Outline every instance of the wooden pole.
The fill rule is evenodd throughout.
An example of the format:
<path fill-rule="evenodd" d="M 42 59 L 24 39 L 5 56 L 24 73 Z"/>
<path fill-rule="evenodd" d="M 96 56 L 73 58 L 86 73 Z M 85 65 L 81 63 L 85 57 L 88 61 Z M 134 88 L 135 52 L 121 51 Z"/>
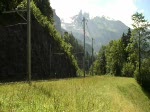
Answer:
<path fill-rule="evenodd" d="M 31 85 L 31 15 L 30 4 L 30 0 L 28 0 L 27 3 L 27 71 L 28 77 L 29 85 Z"/>

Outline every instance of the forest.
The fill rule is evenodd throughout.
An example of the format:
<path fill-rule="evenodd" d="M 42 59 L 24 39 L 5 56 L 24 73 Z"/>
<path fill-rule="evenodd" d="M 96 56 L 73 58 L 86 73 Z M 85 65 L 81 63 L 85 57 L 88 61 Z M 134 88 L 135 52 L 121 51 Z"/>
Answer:
<path fill-rule="evenodd" d="M 116 76 L 130 77 L 134 77 L 138 82 L 141 85 L 146 88 L 149 88 L 150 86 L 150 56 L 150 32 L 149 27 L 150 25 L 146 19 L 145 21 L 144 15 L 141 13 L 136 12 L 136 13 L 132 15 L 133 25 L 132 23 L 133 29 L 131 29 L 129 28 L 126 34 L 124 32 L 122 35 L 121 39 L 112 41 L 107 45 L 102 47 L 99 52 L 98 57 L 94 63 L 94 73 L 97 74 L 101 74 L 105 75 L 106 74 L 110 74 Z"/>

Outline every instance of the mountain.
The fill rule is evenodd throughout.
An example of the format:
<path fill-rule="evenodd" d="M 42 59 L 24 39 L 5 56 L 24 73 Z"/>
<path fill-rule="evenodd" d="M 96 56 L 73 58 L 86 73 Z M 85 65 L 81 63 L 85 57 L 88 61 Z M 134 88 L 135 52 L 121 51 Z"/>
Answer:
<path fill-rule="evenodd" d="M 83 17 L 85 17 L 87 21 L 86 22 L 86 29 L 85 27 L 86 33 L 86 43 L 90 44 L 91 45 L 92 38 L 94 38 L 95 42 L 94 45 L 94 49 L 97 53 L 98 52 L 101 46 L 104 45 L 108 44 L 111 40 L 115 40 L 120 38 L 123 32 L 127 33 L 126 32 L 128 28 L 125 24 L 118 20 L 111 19 L 107 17 L 104 16 L 100 17 L 96 16 L 98 17 L 90 18 L 90 17 L 88 13 L 82 13 L 82 11 L 80 11 L 79 14 L 72 17 L 72 21 L 71 23 L 67 23 L 63 21 L 61 25 L 63 29 L 67 30 L 68 32 L 72 32 L 73 35 L 79 40 L 83 42 L 83 22 L 82 24 Z"/>
<path fill-rule="evenodd" d="M 69 31 L 60 26 L 64 23 L 60 20 L 60 19 L 58 15 L 56 13 L 54 8 L 53 10 L 53 14 L 54 24 L 56 29 L 60 34 L 64 35 L 64 31 L 65 32 Z M 89 44 L 90 43 L 86 43 L 85 46 L 87 52 L 91 55 L 92 53 L 92 48 L 91 43 Z M 76 36 L 76 39 L 77 39 L 79 44 L 82 45 L 83 45 L 83 42 L 79 39 L 77 37 L 79 36 Z M 70 30 L 69 33 L 71 33 Z"/>
<path fill-rule="evenodd" d="M 62 33 L 61 22 L 60 18 L 58 17 L 55 11 L 55 9 L 53 9 L 53 15 L 54 23 L 55 27 L 58 32 Z"/>

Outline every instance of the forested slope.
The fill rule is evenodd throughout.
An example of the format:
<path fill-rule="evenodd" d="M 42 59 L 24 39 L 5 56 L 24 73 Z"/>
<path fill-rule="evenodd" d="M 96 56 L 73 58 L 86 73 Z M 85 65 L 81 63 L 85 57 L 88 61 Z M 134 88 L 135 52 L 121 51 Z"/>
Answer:
<path fill-rule="evenodd" d="M 97 60 L 94 63 L 94 73 L 97 74 L 111 74 L 115 76 L 121 76 L 130 77 L 134 77 L 141 86 L 150 90 L 150 52 L 150 34 L 149 27 L 150 25 L 148 21 L 146 20 L 145 19 L 143 14 L 138 12 L 132 15 L 133 25 L 133 30 L 128 29 L 127 33 L 123 33 L 121 39 L 112 41 L 106 46 L 104 46 L 100 49 Z"/>
<path fill-rule="evenodd" d="M 31 26 L 32 28 L 31 32 L 32 44 L 32 79 L 58 78 L 63 77 L 72 77 L 76 76 L 76 72 L 78 68 L 76 61 L 74 57 L 71 53 L 70 50 L 71 46 L 65 42 L 64 41 L 61 37 L 61 36 L 56 30 L 53 24 L 52 15 L 47 15 L 50 11 L 49 5 L 46 5 L 45 6 L 43 2 L 43 8 L 47 7 L 48 10 L 43 10 L 41 6 L 37 7 L 40 2 L 42 1 L 36 1 L 36 3 L 32 2 L 31 1 L 32 17 L 32 22 Z M 27 28 L 26 24 L 17 24 L 20 23 L 25 23 L 25 21 L 16 13 L 10 14 L 2 14 L 0 17 L 1 22 L 0 23 L 0 76 L 0 80 L 26 80 L 27 54 L 27 48 L 26 44 L 27 42 L 27 33 L 26 28 Z M 26 1 L 22 1 L 24 2 L 18 2 L 18 4 L 16 5 L 18 9 L 25 9 L 26 7 Z M 26 17 L 26 13 L 20 13 L 25 17 Z M 0 2 L 4 5 L 7 5 L 3 2 Z M 10 9 L 12 8 L 7 8 Z M 11 22 L 10 20 L 11 17 Z"/>

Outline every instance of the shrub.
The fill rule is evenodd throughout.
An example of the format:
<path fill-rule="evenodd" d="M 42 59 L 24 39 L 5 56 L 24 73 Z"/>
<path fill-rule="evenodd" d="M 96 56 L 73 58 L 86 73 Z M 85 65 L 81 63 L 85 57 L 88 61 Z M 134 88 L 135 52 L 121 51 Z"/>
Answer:
<path fill-rule="evenodd" d="M 138 66 L 136 69 L 134 73 L 135 78 L 140 84 L 142 86 L 146 88 L 150 88 L 150 65 L 149 67 L 150 63 L 150 57 L 149 59 L 145 59 L 142 61 L 141 68 L 141 74 L 139 74 Z"/>
<path fill-rule="evenodd" d="M 129 77 L 133 77 L 134 72 L 135 68 L 133 64 L 131 63 L 124 63 L 122 70 L 122 76 Z"/>

